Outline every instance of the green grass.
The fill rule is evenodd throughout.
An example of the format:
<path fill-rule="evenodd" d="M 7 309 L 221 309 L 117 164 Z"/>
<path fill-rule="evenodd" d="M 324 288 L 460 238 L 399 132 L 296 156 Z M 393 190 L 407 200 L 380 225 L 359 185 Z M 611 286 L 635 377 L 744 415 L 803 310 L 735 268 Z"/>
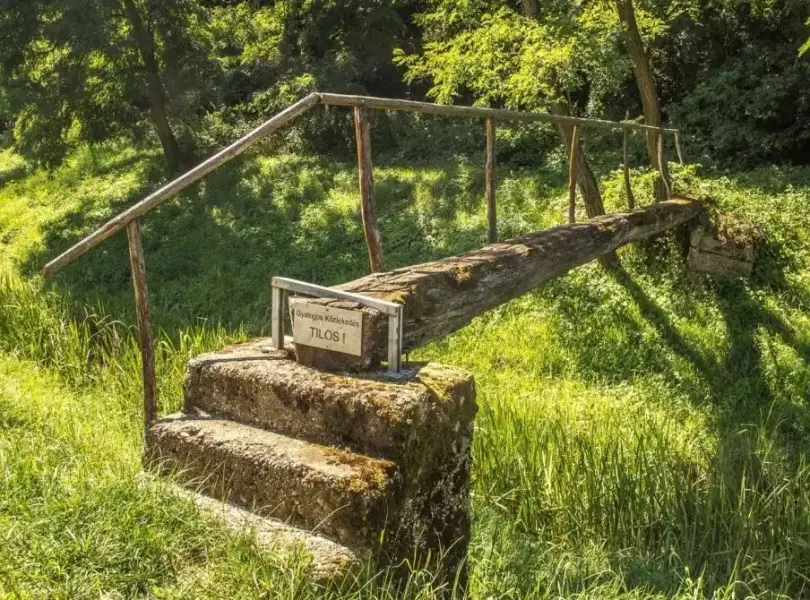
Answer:
<path fill-rule="evenodd" d="M 750 282 L 714 282 L 687 277 L 672 238 L 621 251 L 623 269 L 610 272 L 593 263 L 477 319 L 469 327 L 417 353 L 416 357 L 457 365 L 474 371 L 480 408 L 474 442 L 473 537 L 470 552 L 472 598 L 802 597 L 810 594 L 810 223 L 810 168 L 770 169 L 724 176 L 677 169 L 679 189 L 713 199 L 713 209 L 758 224 L 768 236 Z M 0 154 L 0 521 L 0 593 L 13 597 L 388 597 L 385 581 L 369 574 L 328 593 L 312 586 L 299 556 L 284 559 L 258 549 L 248 538 L 228 535 L 154 482 L 140 480 L 140 368 L 131 326 L 133 315 L 125 241 L 119 234 L 46 285 L 36 273 L 44 261 L 159 184 L 158 157 L 113 146 L 79 153 L 54 175 L 26 171 L 10 153 Z M 269 278 L 277 273 L 332 285 L 367 272 L 353 166 L 315 157 L 246 157 L 142 221 L 153 313 L 159 327 L 158 368 L 162 413 L 178 408 L 184 362 L 200 351 L 268 330 Z M 387 266 L 394 267 L 478 247 L 486 237 L 480 168 L 458 161 L 431 167 L 385 163 L 375 169 L 376 196 Z M 566 209 L 565 175 L 558 169 L 502 170 L 497 188 L 502 231 L 509 236 L 559 223 Z M 618 172 L 604 172 L 605 204 L 615 209 L 623 203 Z M 405 597 L 432 597 L 431 574 L 416 570 Z M 637 195 L 649 187 L 639 176 Z"/>

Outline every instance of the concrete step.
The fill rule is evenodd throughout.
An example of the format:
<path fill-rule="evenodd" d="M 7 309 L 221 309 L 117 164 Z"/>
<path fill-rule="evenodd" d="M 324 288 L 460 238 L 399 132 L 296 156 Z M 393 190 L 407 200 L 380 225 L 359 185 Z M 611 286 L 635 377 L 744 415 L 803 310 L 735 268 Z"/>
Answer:
<path fill-rule="evenodd" d="M 475 410 L 474 385 L 470 374 L 462 370 L 435 364 L 412 365 L 397 377 L 383 372 L 351 375 L 330 373 L 298 364 L 289 353 L 273 349 L 269 339 L 258 339 L 199 356 L 189 362 L 184 385 L 186 411 L 197 409 L 286 435 L 319 443 L 349 448 L 354 451 L 396 461 L 402 465 L 424 470 L 423 459 L 434 465 L 445 455 L 457 453 L 452 443 L 470 437 Z"/>
<path fill-rule="evenodd" d="M 221 522 L 228 528 L 238 533 L 253 535 L 260 546 L 273 553 L 282 557 L 295 556 L 302 550 L 310 557 L 309 571 L 314 581 L 323 584 L 333 581 L 342 581 L 350 572 L 355 572 L 362 568 L 361 559 L 356 552 L 325 537 L 287 524 L 277 519 L 263 517 L 235 505 L 189 490 L 168 483 L 173 494 L 190 500 L 196 504 L 200 510 Z"/>
<path fill-rule="evenodd" d="M 172 472 L 189 487 L 196 488 L 210 496 L 232 502 L 266 516 L 277 518 L 294 526 L 321 533 L 353 548 L 374 548 L 388 515 L 397 512 L 396 506 L 388 506 L 399 497 L 400 476 L 392 462 L 315 444 L 200 413 L 172 415 L 153 423 L 147 436 L 147 465 L 164 473 Z"/>

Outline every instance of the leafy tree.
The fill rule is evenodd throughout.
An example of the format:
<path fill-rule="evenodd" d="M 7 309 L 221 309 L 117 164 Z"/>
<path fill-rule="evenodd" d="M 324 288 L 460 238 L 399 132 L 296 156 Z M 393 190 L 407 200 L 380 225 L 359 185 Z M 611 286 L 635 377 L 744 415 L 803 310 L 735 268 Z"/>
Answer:
<path fill-rule="evenodd" d="M 667 21 L 667 29 L 645 40 L 657 70 L 656 79 L 661 85 L 661 97 L 668 103 L 665 110 L 688 136 L 687 153 L 702 160 L 736 167 L 751 166 L 764 162 L 807 162 L 810 155 L 810 62 L 798 56 L 801 43 L 808 35 L 807 19 L 810 14 L 810 5 L 804 0 L 714 0 L 698 3 Z M 666 15 L 666 6 L 650 5 L 656 15 Z"/>
<path fill-rule="evenodd" d="M 401 97 L 408 92 L 400 73 L 392 61 L 393 48 L 397 46 L 413 47 L 415 31 L 410 23 L 416 0 L 286 0 L 278 2 L 222 2 L 211 9 L 211 27 L 216 56 L 225 75 L 221 106 L 209 119 L 211 136 L 219 143 L 230 137 L 234 128 L 244 129 L 314 90 L 368 94 Z M 320 120 L 317 129 L 306 129 L 307 123 L 298 123 L 294 129 L 300 132 L 299 141 L 310 149 L 323 151 L 346 146 L 350 133 L 344 113 L 330 113 Z"/>
<path fill-rule="evenodd" d="M 431 84 L 429 95 L 440 102 L 451 102 L 458 98 L 472 100 L 475 104 L 503 106 L 515 109 L 547 110 L 560 115 L 570 115 L 572 104 L 584 105 L 593 109 L 625 79 L 629 70 L 628 62 L 616 51 L 619 32 L 615 17 L 607 4 L 601 2 L 585 4 L 566 1 L 539 4 L 533 0 L 522 0 L 520 14 L 508 1 L 496 4 L 471 0 L 461 3 L 438 0 L 417 19 L 423 30 L 425 44 L 421 55 L 399 53 L 396 60 L 405 68 L 407 81 L 428 80 Z M 604 212 L 596 181 L 586 159 L 581 155 L 578 171 L 578 184 L 590 217 Z M 569 149 L 573 131 L 571 127 L 559 127 L 562 141 Z"/>
<path fill-rule="evenodd" d="M 6 50 L 0 62 L 0 84 L 7 90 L 10 108 L 15 120 L 13 135 L 14 146 L 24 155 L 46 166 L 58 165 L 74 145 L 83 142 L 95 143 L 116 136 L 127 135 L 142 139 L 144 121 L 150 118 L 161 142 L 169 167 L 176 168 L 180 161 L 177 139 L 170 119 L 184 117 L 184 107 L 198 106 L 210 87 L 211 65 L 205 47 L 204 14 L 194 0 L 4 0 L 0 0 L 0 42 Z"/>

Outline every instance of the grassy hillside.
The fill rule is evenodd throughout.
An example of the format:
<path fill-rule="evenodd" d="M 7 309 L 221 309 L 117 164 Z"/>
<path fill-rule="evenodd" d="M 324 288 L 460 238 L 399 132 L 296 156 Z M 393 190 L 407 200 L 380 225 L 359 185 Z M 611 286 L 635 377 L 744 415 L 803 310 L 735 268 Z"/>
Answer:
<path fill-rule="evenodd" d="M 475 372 L 480 409 L 474 443 L 473 539 L 470 553 L 473 598 L 577 597 L 797 597 L 810 595 L 810 275 L 810 169 L 766 169 L 731 176 L 699 175 L 692 169 L 677 171 L 679 189 L 713 199 L 713 207 L 761 226 L 768 236 L 751 282 L 715 282 L 687 277 L 671 238 L 621 251 L 622 269 L 609 273 L 593 263 L 479 318 L 465 329 L 419 352 L 417 357 L 465 367 Z M 112 147 L 78 154 L 54 175 L 28 171 L 10 153 L 0 154 L 0 532 L 0 595 L 27 597 L 311 597 L 317 593 L 303 574 L 301 560 L 277 558 L 197 517 L 191 507 L 137 477 L 140 451 L 139 366 L 130 325 L 133 313 L 124 235 L 80 259 L 46 286 L 36 273 L 45 260 L 160 183 L 156 157 Z M 268 329 L 269 277 L 280 274 L 332 285 L 367 272 L 353 165 L 303 156 L 246 156 L 142 221 L 155 321 L 162 330 L 157 351 L 162 412 L 178 408 L 183 365 L 192 354 Z M 396 267 L 480 246 L 485 238 L 482 170 L 457 161 L 429 166 L 390 164 L 375 169 L 376 196 L 387 266 Z M 499 217 L 505 237 L 557 224 L 566 210 L 565 173 L 552 165 L 543 169 L 498 173 Z M 385 597 L 384 582 L 365 577 L 332 594 L 339 597 Z M 607 171 L 602 179 L 609 208 L 623 205 L 619 173 Z M 416 571 L 407 597 L 431 597 L 430 575 Z M 637 195 L 650 187 L 639 176 Z"/>

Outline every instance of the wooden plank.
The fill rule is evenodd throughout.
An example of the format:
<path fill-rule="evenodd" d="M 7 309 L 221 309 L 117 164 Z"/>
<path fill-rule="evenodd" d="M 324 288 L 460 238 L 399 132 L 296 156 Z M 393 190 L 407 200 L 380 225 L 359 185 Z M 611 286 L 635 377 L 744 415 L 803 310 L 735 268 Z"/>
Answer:
<path fill-rule="evenodd" d="M 242 153 L 254 144 L 320 103 L 320 95 L 312 93 L 273 117 L 229 146 L 209 158 L 194 168 L 169 183 L 109 221 L 44 266 L 43 273 L 47 278 L 112 235 L 126 228 L 129 224 L 219 167 Z"/>
<path fill-rule="evenodd" d="M 575 223 L 576 219 L 576 196 L 577 174 L 577 169 L 579 149 L 579 126 L 574 126 L 572 134 L 569 161 L 569 179 L 568 190 L 569 194 L 568 211 L 568 223 Z"/>
<path fill-rule="evenodd" d="M 665 190 L 665 196 L 668 201 L 672 197 L 671 190 L 671 182 L 669 181 L 665 167 L 664 136 L 663 128 L 657 134 L 657 152 L 660 176 Z"/>
<path fill-rule="evenodd" d="M 612 251 L 625 244 L 653 237 L 678 226 L 697 216 L 702 209 L 701 202 L 689 199 L 679 199 L 660 203 L 632 211 L 601 216 L 585 222 L 562 226 L 490 245 L 478 250 L 432 262 L 372 275 L 338 286 L 341 290 L 404 304 L 403 352 L 408 352 L 441 338 L 459 329 L 484 312 L 528 292 L 549 280 Z M 351 368 L 370 369 L 386 358 L 387 340 L 387 316 L 378 313 L 363 324 L 369 337 L 364 343 L 362 360 L 352 361 Z M 332 355 L 329 359 L 329 368 L 340 369 L 347 367 Z M 321 357 L 316 353 L 307 357 L 307 364 L 321 366 Z M 344 308 L 352 308 L 346 301 L 332 301 Z M 304 301 L 330 303 L 325 298 Z"/>
<path fill-rule="evenodd" d="M 495 195 L 495 168 L 496 164 L 495 145 L 495 125 L 493 117 L 486 118 L 486 150 L 485 183 L 486 209 L 488 225 L 488 242 L 493 243 L 498 240 L 497 217 Z"/>
<path fill-rule="evenodd" d="M 154 340 L 150 316 L 145 262 L 138 220 L 128 223 L 127 232 L 132 279 L 134 291 L 138 334 L 142 360 L 142 364 L 144 395 L 144 426 L 147 431 L 156 416 L 156 380 L 155 369 Z"/>
<path fill-rule="evenodd" d="M 370 137 L 370 124 L 365 109 L 355 106 L 354 111 L 355 131 L 357 150 L 362 219 L 365 239 L 369 256 L 371 271 L 374 273 L 383 271 L 383 255 L 380 235 L 376 219 L 373 198 L 373 182 Z"/>
<path fill-rule="evenodd" d="M 635 208 L 635 200 L 632 188 L 629 167 L 628 138 L 629 132 L 625 130 L 623 137 L 623 168 L 625 189 L 628 201 L 628 206 L 631 211 Z"/>
<path fill-rule="evenodd" d="M 334 106 L 359 107 L 383 110 L 393 110 L 453 117 L 479 118 L 484 119 L 491 118 L 501 121 L 538 122 L 609 129 L 646 130 L 659 131 L 659 127 L 639 124 L 550 114 L 544 113 L 452 105 L 445 105 L 407 100 L 342 94 L 320 93 L 323 105 Z M 674 132 L 674 129 L 664 129 L 668 132 Z"/>

